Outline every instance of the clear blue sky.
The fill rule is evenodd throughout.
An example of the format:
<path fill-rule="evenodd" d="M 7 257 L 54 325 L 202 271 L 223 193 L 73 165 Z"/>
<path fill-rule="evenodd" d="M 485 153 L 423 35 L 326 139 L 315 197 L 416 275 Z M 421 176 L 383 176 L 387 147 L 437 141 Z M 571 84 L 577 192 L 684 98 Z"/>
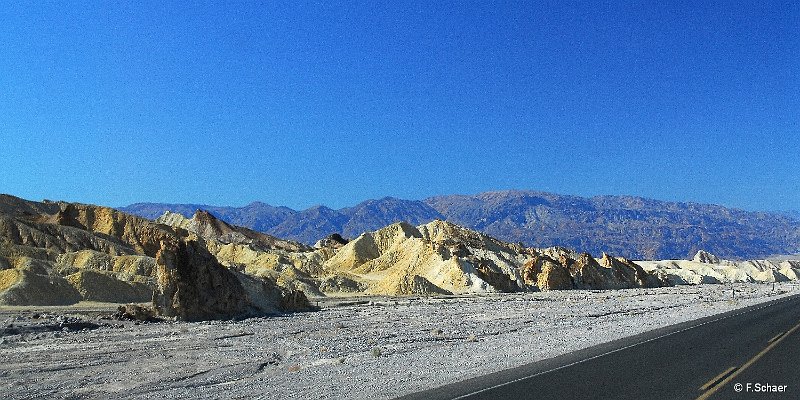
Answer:
<path fill-rule="evenodd" d="M 707 202 L 755 210 L 800 210 L 800 7 L 793 1 L 642 2 L 434 2 L 290 2 L 199 4 L 86 1 L 79 5 L 37 2 L 0 7 L 0 191 L 32 199 L 59 199 L 116 206 L 142 201 L 243 205 L 255 200 L 298 208 L 319 204 L 339 207 L 382 196 L 419 199 L 434 195 L 518 188 L 582 195 L 629 194 L 669 200 Z"/>

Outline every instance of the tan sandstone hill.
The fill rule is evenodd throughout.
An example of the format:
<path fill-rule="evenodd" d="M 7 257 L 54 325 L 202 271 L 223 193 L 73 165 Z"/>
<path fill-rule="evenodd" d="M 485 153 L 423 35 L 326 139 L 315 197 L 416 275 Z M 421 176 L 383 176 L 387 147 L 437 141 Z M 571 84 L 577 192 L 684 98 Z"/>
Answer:
<path fill-rule="evenodd" d="M 176 243 L 164 242 L 156 257 L 158 289 L 154 298 L 154 303 L 160 315 L 179 318 L 185 320 L 200 320 L 224 318 L 236 318 L 293 311 L 310 310 L 310 305 L 303 293 L 282 288 L 268 280 L 261 279 L 227 269 L 208 251 L 202 239 L 196 236 L 190 236 L 187 240 Z"/>
<path fill-rule="evenodd" d="M 186 229 L 154 222 L 105 207 L 71 203 L 33 202 L 3 194 L 0 198 L 0 305 L 54 305 L 72 304 L 82 300 L 116 302 L 137 302 L 152 301 L 162 315 L 194 320 L 227 318 L 302 310 L 310 308 L 302 292 L 280 287 L 272 280 L 248 275 L 225 267 L 206 248 L 204 241 Z M 268 247 L 304 250 L 308 248 L 246 230 L 215 223 L 201 215 L 195 226 L 222 241 L 228 240 L 250 248 Z"/>
<path fill-rule="evenodd" d="M 224 244 L 245 244 L 261 251 L 277 249 L 291 252 L 310 251 L 310 247 L 298 242 L 284 240 L 246 228 L 231 225 L 218 219 L 206 210 L 197 210 L 191 219 L 187 219 L 180 214 L 172 213 L 167 211 L 155 221 L 175 227 L 179 227 L 195 233 L 207 240 L 214 240 Z"/>
<path fill-rule="evenodd" d="M 613 289 L 664 285 L 665 282 L 649 275 L 639 266 L 627 260 L 606 255 L 599 261 L 586 254 L 579 255 L 565 249 L 552 248 L 538 250 L 500 241 L 475 231 L 444 221 L 437 220 L 416 228 L 406 223 L 397 223 L 374 232 L 367 232 L 343 246 L 323 266 L 327 273 L 345 273 L 367 287 L 366 294 L 407 295 L 414 294 L 508 292 L 538 290 L 589 289 Z"/>
<path fill-rule="evenodd" d="M 137 250 L 144 251 L 148 242 L 147 236 L 178 237 L 173 233 L 164 232 L 162 227 L 146 227 L 153 224 L 141 218 L 126 215 L 108 208 L 64 203 L 43 203 L 31 202 L 9 196 L 1 196 L 0 202 L 0 261 L 5 276 L 16 276 L 14 283 L 0 291 L 0 304 L 19 305 L 40 305 L 71 304 L 81 300 L 150 301 L 154 287 L 152 276 L 154 262 L 141 261 L 148 256 L 137 255 Z M 104 277 L 84 275 L 83 270 L 103 271 Z M 114 284 L 116 290 L 109 290 L 106 283 Z M 143 263 L 151 267 L 137 268 Z M 146 232 L 138 236 L 133 232 Z"/>
<path fill-rule="evenodd" d="M 368 286 L 367 293 L 374 294 L 401 295 L 435 293 L 473 293 L 498 291 L 489 281 L 500 286 L 518 288 L 521 281 L 516 274 L 515 263 L 524 262 L 524 256 L 510 249 L 501 255 L 501 247 L 476 233 L 442 221 L 435 221 L 418 228 L 405 223 L 397 223 L 374 232 L 365 233 L 341 247 L 335 255 L 325 262 L 323 268 L 326 272 L 346 274 Z"/>
<path fill-rule="evenodd" d="M 332 256 L 336 249 L 332 247 L 312 248 L 297 242 L 283 240 L 247 229 L 230 225 L 218 219 L 206 211 L 198 210 L 190 220 L 179 214 L 167 212 L 159 218 L 157 222 L 184 229 L 194 233 L 201 237 L 206 248 L 217 260 L 222 265 L 232 270 L 250 275 L 271 280 L 286 288 L 302 291 L 311 295 L 324 296 L 319 288 L 326 278 L 321 268 L 323 262 Z M 344 286 L 343 291 L 353 293 Z M 328 285 L 329 290 L 337 287 Z"/>

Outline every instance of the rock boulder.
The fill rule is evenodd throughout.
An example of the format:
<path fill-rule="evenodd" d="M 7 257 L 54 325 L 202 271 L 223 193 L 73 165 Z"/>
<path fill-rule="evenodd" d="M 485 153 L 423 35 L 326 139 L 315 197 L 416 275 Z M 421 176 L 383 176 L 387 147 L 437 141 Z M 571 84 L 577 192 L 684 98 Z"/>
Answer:
<path fill-rule="evenodd" d="M 279 287 L 273 282 L 230 270 L 221 265 L 208 251 L 201 238 L 191 234 L 188 239 L 175 242 L 163 242 L 156 256 L 157 270 L 156 276 L 158 288 L 153 298 L 154 306 L 160 315 L 186 320 L 229 319 L 311 309 L 304 294 Z"/>

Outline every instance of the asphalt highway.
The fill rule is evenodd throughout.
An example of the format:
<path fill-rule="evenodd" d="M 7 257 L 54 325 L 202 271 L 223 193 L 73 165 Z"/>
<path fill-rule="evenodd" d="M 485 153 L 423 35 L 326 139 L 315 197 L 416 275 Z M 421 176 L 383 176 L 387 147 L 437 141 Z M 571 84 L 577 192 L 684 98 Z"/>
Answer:
<path fill-rule="evenodd" d="M 651 399 L 800 399 L 800 294 L 731 312 L 675 325 L 585 349 L 573 353 L 402 397 L 405 400 L 422 399 Z"/>

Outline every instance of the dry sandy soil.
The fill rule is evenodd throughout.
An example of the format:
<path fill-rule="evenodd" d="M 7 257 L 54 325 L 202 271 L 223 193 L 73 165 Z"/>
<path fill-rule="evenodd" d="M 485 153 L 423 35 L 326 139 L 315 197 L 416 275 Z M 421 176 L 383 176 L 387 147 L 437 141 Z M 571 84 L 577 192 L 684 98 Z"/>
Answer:
<path fill-rule="evenodd" d="M 322 311 L 239 321 L 141 323 L 125 322 L 98 318 L 110 310 L 109 305 L 82 303 L 72 308 L 3 308 L 0 313 L 0 398 L 255 398 L 386 399 L 547 358 L 652 329 L 735 309 L 798 292 L 800 283 L 708 285 L 610 291 L 571 291 L 436 298 L 389 298 L 327 299 L 320 303 Z"/>

